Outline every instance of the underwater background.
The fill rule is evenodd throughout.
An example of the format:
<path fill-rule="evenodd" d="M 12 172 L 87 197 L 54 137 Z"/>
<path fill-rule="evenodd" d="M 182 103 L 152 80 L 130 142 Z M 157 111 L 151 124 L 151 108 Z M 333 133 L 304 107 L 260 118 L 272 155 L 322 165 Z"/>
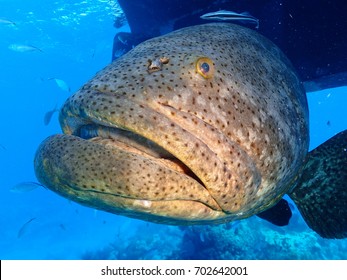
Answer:
<path fill-rule="evenodd" d="M 113 26 L 115 16 L 122 16 L 120 8 L 115 1 L 97 0 L 92 1 L 62 0 L 53 1 L 35 0 L 0 0 L 0 90 L 1 94 L 0 113 L 0 211 L 0 259 L 347 259 L 347 240 L 330 240 L 321 238 L 306 225 L 292 202 L 293 217 L 287 227 L 277 227 L 256 217 L 224 225 L 179 227 L 155 224 L 114 215 L 81 206 L 65 199 L 42 187 L 33 188 L 33 184 L 23 184 L 23 182 L 36 182 L 33 166 L 33 160 L 36 149 L 43 139 L 60 131 L 57 110 L 68 97 L 111 61 L 113 36 L 117 32 L 130 29 L 126 24 L 117 30 Z M 347 86 L 307 93 L 310 113 L 311 150 L 337 133 L 347 128 Z"/>

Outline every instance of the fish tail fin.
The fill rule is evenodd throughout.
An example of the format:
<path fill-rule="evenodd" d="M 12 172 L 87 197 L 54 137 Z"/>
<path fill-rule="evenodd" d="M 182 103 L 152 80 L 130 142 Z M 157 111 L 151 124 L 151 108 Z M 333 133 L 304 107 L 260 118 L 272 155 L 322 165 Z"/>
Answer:
<path fill-rule="evenodd" d="M 332 238 L 341 239 L 347 237 L 347 129 L 322 144 L 308 154 L 308 160 L 306 165 L 296 187 L 289 195 L 296 204 L 304 219 L 310 228 L 317 232 L 321 236 L 325 238 Z"/>

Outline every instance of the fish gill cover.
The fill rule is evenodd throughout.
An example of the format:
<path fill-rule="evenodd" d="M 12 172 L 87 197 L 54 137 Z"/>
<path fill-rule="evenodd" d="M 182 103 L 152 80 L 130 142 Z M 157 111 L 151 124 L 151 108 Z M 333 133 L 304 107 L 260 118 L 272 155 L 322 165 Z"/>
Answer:
<path fill-rule="evenodd" d="M 48 79 L 53 78 L 68 84 L 73 93 L 97 72 L 110 62 L 113 36 L 116 31 L 130 30 L 116 1 L 48 1 L 0 0 L 1 8 L 0 34 L 2 39 L 0 45 L 1 73 L 0 77 L 1 97 L 0 168 L 1 172 L 0 205 L 3 214 L 0 218 L 0 259 L 7 259 L 347 259 L 347 240 L 324 240 L 307 227 L 295 206 L 291 204 L 293 216 L 288 227 L 276 227 L 256 217 L 225 225 L 179 227 L 154 224 L 109 214 L 81 206 L 60 197 L 40 186 L 30 186 L 29 182 L 36 182 L 32 164 L 35 151 L 40 142 L 48 136 L 60 132 L 56 113 L 50 116 L 50 122 L 45 124 L 45 115 L 63 104 L 70 93 Z M 311 149 L 347 127 L 345 115 L 346 97 L 346 87 L 308 93 L 310 111 Z M 21 51 L 8 48 L 12 44 L 31 47 Z M 115 30 L 115 16 L 119 19 Z"/>

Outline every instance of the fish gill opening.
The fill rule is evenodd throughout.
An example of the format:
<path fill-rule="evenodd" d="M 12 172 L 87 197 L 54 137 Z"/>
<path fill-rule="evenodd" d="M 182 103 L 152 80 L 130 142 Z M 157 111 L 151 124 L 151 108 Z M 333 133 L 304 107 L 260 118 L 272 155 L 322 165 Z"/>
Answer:
<path fill-rule="evenodd" d="M 204 184 L 195 174 L 190 168 L 172 154 L 156 143 L 138 134 L 131 131 L 122 129 L 115 127 L 111 127 L 93 124 L 87 124 L 80 127 L 74 134 L 79 137 L 86 140 L 96 142 L 105 145 L 110 145 L 122 150 L 156 160 L 173 170 L 183 173 L 196 181 L 205 188 L 207 187 Z"/>

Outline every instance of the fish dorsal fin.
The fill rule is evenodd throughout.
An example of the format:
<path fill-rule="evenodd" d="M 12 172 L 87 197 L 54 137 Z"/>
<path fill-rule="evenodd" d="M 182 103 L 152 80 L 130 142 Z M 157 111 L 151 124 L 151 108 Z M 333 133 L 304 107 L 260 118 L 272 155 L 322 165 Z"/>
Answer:
<path fill-rule="evenodd" d="M 295 189 L 289 194 L 297 206 L 307 224 L 311 228 L 324 238 L 337 238 L 339 239 L 347 237 L 347 143 L 347 129 L 322 144 L 318 147 L 309 153 L 307 163 Z"/>

